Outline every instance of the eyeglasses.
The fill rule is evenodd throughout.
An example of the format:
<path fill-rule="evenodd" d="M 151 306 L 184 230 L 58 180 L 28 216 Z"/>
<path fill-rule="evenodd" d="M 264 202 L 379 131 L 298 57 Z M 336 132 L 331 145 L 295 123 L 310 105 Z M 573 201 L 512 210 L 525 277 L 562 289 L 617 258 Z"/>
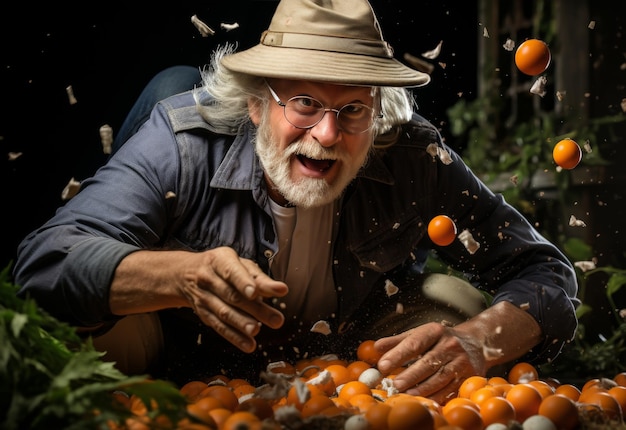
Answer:
<path fill-rule="evenodd" d="M 373 125 L 376 118 L 382 118 L 382 113 L 376 115 L 373 108 L 364 104 L 358 103 L 350 103 L 345 105 L 339 109 L 327 108 L 319 101 L 309 96 L 294 96 L 285 102 L 281 101 L 275 91 L 270 86 L 266 81 L 267 87 L 277 104 L 283 107 L 285 119 L 294 126 L 301 129 L 306 129 L 311 128 L 318 124 L 323 118 L 327 111 L 336 113 L 339 128 L 343 131 L 350 134 L 359 134 L 368 131 Z"/>

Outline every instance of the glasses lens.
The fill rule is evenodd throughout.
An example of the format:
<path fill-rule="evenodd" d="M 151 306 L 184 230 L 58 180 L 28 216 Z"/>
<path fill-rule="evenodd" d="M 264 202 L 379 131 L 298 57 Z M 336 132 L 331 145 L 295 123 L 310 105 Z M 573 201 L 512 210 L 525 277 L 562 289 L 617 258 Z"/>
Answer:
<path fill-rule="evenodd" d="M 318 101 L 312 98 L 304 96 L 300 96 L 289 99 L 285 106 L 285 116 L 288 121 L 295 126 L 301 128 L 309 128 L 315 125 L 323 118 L 325 110 L 323 105 Z"/>
<path fill-rule="evenodd" d="M 285 117 L 294 126 L 300 128 L 309 128 L 314 126 L 321 121 L 327 109 L 317 100 L 306 96 L 297 96 L 288 100 L 284 107 Z M 348 133 L 354 134 L 364 132 L 372 126 L 373 122 L 373 109 L 366 105 L 357 103 L 344 105 L 339 111 L 333 110 L 331 111 L 337 115 L 338 122 L 340 129 Z"/>
<path fill-rule="evenodd" d="M 373 109 L 368 106 L 362 104 L 358 104 L 347 104 L 340 109 L 337 115 L 339 124 L 344 131 L 351 133 L 360 133 L 366 131 L 372 126 L 373 120 Z"/>

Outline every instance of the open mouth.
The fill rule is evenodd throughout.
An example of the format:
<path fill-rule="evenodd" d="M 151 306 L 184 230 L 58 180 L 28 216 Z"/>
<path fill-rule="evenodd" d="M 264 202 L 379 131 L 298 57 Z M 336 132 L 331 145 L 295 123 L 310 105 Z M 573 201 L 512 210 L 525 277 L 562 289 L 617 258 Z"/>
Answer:
<path fill-rule="evenodd" d="M 301 164 L 305 166 L 307 169 L 319 172 L 324 172 L 328 170 L 332 167 L 336 160 L 331 160 L 325 159 L 321 160 L 309 158 L 302 155 L 297 155 L 297 159 L 299 160 Z"/>

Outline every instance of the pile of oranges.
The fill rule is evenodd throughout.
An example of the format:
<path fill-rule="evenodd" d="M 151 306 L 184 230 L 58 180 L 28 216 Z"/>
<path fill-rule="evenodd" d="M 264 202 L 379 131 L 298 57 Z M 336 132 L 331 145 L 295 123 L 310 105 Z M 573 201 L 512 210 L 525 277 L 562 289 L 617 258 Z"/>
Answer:
<path fill-rule="evenodd" d="M 626 371 L 611 378 L 590 379 L 581 387 L 548 379 L 540 379 L 536 368 L 527 362 L 516 363 L 504 376 L 487 377 L 473 376 L 463 381 L 456 396 L 442 405 L 428 398 L 399 393 L 393 389 L 393 377 L 401 368 L 383 377 L 375 366 L 380 356 L 370 339 L 359 344 L 356 361 L 347 362 L 332 355 L 305 360 L 292 364 L 283 361 L 270 364 L 263 376 L 269 382 L 257 388 L 245 380 L 218 375 L 203 381 L 191 381 L 179 388 L 187 400 L 186 417 L 170 428 L 185 429 L 241 430 L 322 429 L 353 430 L 407 430 L 411 429 L 474 430 L 534 429 L 544 430 L 626 429 L 623 414 L 626 409 Z M 134 429 L 153 428 L 142 417 L 146 408 L 137 399 L 130 398 L 129 407 L 137 419 L 127 421 L 127 427 Z"/>

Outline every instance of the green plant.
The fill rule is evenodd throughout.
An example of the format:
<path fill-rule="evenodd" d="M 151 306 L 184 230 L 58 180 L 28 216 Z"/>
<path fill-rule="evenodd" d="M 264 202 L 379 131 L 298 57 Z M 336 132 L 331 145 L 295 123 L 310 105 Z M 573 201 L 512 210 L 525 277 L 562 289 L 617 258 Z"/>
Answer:
<path fill-rule="evenodd" d="M 149 412 L 149 416 L 165 415 L 172 422 L 178 422 L 185 410 L 186 401 L 174 385 L 166 381 L 150 380 L 145 376 L 128 377 L 117 370 L 112 363 L 101 361 L 102 353 L 95 351 L 89 339 L 81 339 L 73 328 L 55 319 L 40 309 L 32 299 L 21 300 L 16 295 L 17 287 L 8 280 L 8 267 L 0 273 L 0 429 L 50 429 L 54 428 L 73 429 L 109 429 L 112 423 L 121 424 L 132 412 L 113 401 L 113 392 L 122 391 L 128 395 L 136 395 L 147 405 L 152 405 L 151 399 L 158 405 Z"/>

